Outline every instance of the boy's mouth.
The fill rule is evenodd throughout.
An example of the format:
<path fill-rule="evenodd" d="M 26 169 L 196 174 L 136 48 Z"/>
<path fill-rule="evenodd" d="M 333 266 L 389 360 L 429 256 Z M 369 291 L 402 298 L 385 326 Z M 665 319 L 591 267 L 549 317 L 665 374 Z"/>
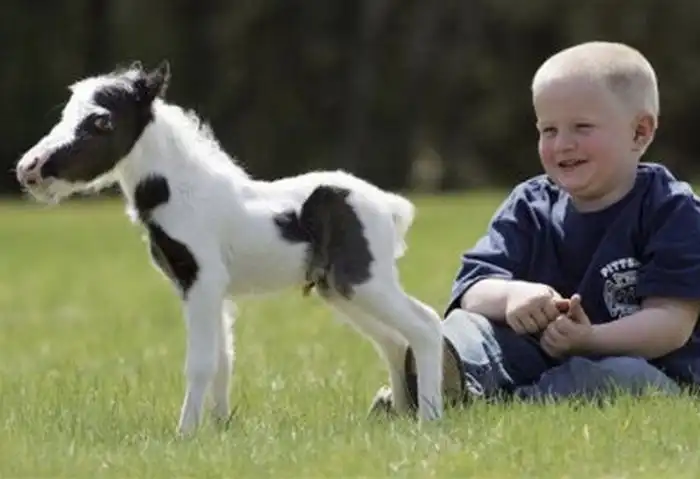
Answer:
<path fill-rule="evenodd" d="M 583 164 L 587 163 L 587 160 L 579 159 L 569 159 L 565 160 L 562 160 L 557 163 L 558 167 L 564 170 L 571 170 Z"/>

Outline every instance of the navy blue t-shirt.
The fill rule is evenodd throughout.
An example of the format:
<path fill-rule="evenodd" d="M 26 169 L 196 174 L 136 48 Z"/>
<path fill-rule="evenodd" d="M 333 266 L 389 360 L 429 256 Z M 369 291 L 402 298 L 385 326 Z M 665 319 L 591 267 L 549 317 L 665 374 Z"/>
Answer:
<path fill-rule="evenodd" d="M 522 280 L 547 284 L 566 297 L 579 292 L 585 310 L 592 323 L 605 323 L 638 311 L 643 298 L 652 296 L 694 299 L 700 299 L 700 201 L 687 183 L 679 181 L 662 165 L 642 162 L 639 166 L 634 187 L 623 199 L 601 211 L 582 213 L 575 210 L 570 196 L 543 174 L 518 185 L 499 208 L 490 222 L 487 233 L 468 251 L 463 254 L 461 267 L 453 284 L 452 295 L 447 311 L 459 306 L 459 301 L 464 292 L 478 280 L 489 277 Z M 693 336 L 683 348 L 653 362 L 675 379 L 700 385 L 700 327 L 696 327 Z"/>

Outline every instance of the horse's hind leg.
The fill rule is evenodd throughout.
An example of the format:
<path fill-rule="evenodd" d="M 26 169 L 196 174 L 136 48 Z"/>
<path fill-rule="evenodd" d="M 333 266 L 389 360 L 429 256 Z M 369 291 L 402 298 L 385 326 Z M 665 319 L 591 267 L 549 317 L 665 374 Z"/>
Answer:
<path fill-rule="evenodd" d="M 327 299 L 331 306 L 349 322 L 353 327 L 370 340 L 379 354 L 384 360 L 388 370 L 394 409 L 401 414 L 409 412 L 410 406 L 406 381 L 405 364 L 405 357 L 408 344 L 403 336 L 396 330 L 368 314 L 365 310 L 344 298 L 336 296 Z"/>
<path fill-rule="evenodd" d="M 440 319 L 437 313 L 422 303 L 418 303 L 402 289 L 396 276 L 392 275 L 373 276 L 368 282 L 355 287 L 355 293 L 352 299 L 354 305 L 364 310 L 366 314 L 376 318 L 389 328 L 397 330 L 407 341 L 414 355 L 417 375 L 418 403 L 419 417 L 423 420 L 432 420 L 440 418 L 443 412 L 442 383 L 442 371 L 443 339 Z M 402 369 L 404 365 L 402 356 Z"/>
<path fill-rule="evenodd" d="M 396 254 L 395 227 L 387 214 L 368 204 L 366 197 L 352 197 L 349 189 L 329 186 L 318 186 L 304 203 L 299 220 L 313 233 L 311 242 L 319 257 L 327 260 L 326 278 L 328 283 L 327 293 L 344 297 L 370 317 L 404 337 L 414 354 L 418 378 L 418 400 L 419 416 L 425 420 L 440 418 L 443 409 L 441 392 L 443 343 L 440 318 L 414 307 L 411 299 L 401 288 L 394 259 Z M 395 371 L 404 368 L 403 354 L 389 353 L 386 360 L 393 361 Z M 401 382 L 396 372 L 394 382 L 405 384 L 405 372 L 401 371 Z M 379 337 L 383 336 L 375 327 L 370 333 Z M 404 388 L 396 384 L 397 393 Z"/>

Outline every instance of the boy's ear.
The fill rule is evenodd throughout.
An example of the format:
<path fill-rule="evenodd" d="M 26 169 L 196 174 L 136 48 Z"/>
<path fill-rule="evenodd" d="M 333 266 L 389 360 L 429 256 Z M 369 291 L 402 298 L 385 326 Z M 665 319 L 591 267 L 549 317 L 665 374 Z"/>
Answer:
<path fill-rule="evenodd" d="M 649 145 L 653 139 L 657 127 L 655 118 L 651 115 L 645 114 L 636 119 L 634 126 L 634 135 L 633 139 L 634 143 L 634 151 L 644 151 Z"/>

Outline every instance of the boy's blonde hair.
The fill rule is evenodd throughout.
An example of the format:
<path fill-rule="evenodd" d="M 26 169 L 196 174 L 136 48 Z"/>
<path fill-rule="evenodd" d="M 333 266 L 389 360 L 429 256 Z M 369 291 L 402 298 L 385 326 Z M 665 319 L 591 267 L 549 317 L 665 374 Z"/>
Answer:
<path fill-rule="evenodd" d="M 576 45 L 563 50 L 548 58 L 539 68 L 533 77 L 532 86 L 533 95 L 549 81 L 574 76 L 584 76 L 603 83 L 627 106 L 651 115 L 657 120 L 659 113 L 659 98 L 657 78 L 654 70 L 650 63 L 638 50 L 621 43 L 594 41 Z"/>

